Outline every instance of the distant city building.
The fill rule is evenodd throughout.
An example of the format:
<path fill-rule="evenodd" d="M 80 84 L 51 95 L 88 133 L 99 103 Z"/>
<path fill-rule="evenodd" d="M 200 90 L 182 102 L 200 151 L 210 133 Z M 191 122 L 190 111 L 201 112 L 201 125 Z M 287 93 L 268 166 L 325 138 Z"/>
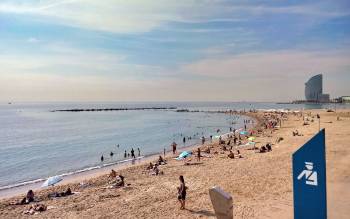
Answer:
<path fill-rule="evenodd" d="M 329 94 L 323 94 L 323 77 L 321 73 L 310 78 L 305 84 L 305 95 L 306 101 L 311 102 L 328 102 L 330 101 L 330 97 Z"/>

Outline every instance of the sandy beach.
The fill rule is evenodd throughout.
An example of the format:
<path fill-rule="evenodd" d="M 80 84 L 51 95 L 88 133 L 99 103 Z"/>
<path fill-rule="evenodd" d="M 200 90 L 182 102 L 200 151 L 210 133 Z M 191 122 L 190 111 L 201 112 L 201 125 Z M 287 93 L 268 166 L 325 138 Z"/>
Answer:
<path fill-rule="evenodd" d="M 125 176 L 125 183 L 130 185 L 120 188 L 108 188 L 109 183 L 108 170 L 101 175 L 96 175 L 83 182 L 88 186 L 81 187 L 79 183 L 69 183 L 34 192 L 41 203 L 47 206 L 48 210 L 32 215 L 22 214 L 30 205 L 9 205 L 10 202 L 20 200 L 24 195 L 0 200 L 0 218 L 215 218 L 208 191 L 213 186 L 218 186 L 233 196 L 235 218 L 293 218 L 293 201 L 291 157 L 294 152 L 314 135 L 318 132 L 319 125 L 315 115 L 320 113 L 321 119 L 320 127 L 326 129 L 327 170 L 328 218 L 348 218 L 350 202 L 350 143 L 350 110 L 337 110 L 337 112 L 328 112 L 324 110 L 307 110 L 304 114 L 311 113 L 310 120 L 314 117 L 314 121 L 307 125 L 303 126 L 303 116 L 288 113 L 280 128 L 264 130 L 262 134 L 257 134 L 255 140 L 258 147 L 269 142 L 273 143 L 271 152 L 263 153 L 257 153 L 253 150 L 240 149 L 243 158 L 237 159 L 228 158 L 228 151 L 223 151 L 217 142 L 206 144 L 202 150 L 210 146 L 211 152 L 208 157 L 203 157 L 198 163 L 194 155 L 188 166 L 181 161 L 174 160 L 172 155 L 167 154 L 167 164 L 159 166 L 164 175 L 152 176 L 146 170 L 147 163 L 140 163 L 133 166 L 117 169 L 117 173 Z M 184 176 L 188 188 L 185 210 L 180 210 L 177 196 L 178 178 L 180 174 Z M 54 191 L 61 192 L 67 189 L 69 186 L 75 194 L 66 197 L 54 198 L 48 198 L 47 194 Z M 246 114 L 261 120 L 265 114 L 261 112 Z M 291 135 L 297 129 L 301 136 Z M 284 138 L 279 143 L 275 140 L 279 138 Z"/>

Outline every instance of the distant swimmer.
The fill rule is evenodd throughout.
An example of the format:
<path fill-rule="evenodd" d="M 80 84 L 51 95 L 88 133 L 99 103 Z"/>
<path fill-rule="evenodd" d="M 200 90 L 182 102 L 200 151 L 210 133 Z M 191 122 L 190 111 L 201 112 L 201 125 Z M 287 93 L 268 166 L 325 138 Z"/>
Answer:
<path fill-rule="evenodd" d="M 114 154 L 111 150 L 110 155 L 112 158 Z"/>
<path fill-rule="evenodd" d="M 128 157 L 127 156 L 127 151 L 125 149 L 124 158 Z"/>
<path fill-rule="evenodd" d="M 119 144 L 117 144 L 117 148 L 119 148 Z"/>
<path fill-rule="evenodd" d="M 105 161 L 104 160 L 103 154 L 101 157 L 101 162 Z"/>

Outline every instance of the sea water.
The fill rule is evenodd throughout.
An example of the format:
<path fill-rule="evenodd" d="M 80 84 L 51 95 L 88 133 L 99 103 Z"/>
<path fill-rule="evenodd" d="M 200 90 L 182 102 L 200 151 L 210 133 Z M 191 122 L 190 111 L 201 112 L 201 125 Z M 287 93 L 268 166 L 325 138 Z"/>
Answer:
<path fill-rule="evenodd" d="M 0 189 L 33 182 L 55 175 L 68 174 L 95 168 L 107 164 L 125 160 L 124 155 L 125 149 L 129 154 L 132 147 L 138 156 L 137 148 L 140 148 L 142 156 L 160 153 L 165 149 L 170 151 L 170 145 L 174 140 L 180 147 L 199 143 L 202 136 L 208 137 L 212 135 L 227 133 L 230 127 L 235 128 L 240 128 L 244 126 L 243 121 L 247 117 L 230 115 L 221 113 L 199 112 L 176 112 L 176 110 L 101 111 L 97 112 L 53 112 L 51 110 L 81 108 L 114 108 L 151 107 L 177 107 L 177 109 L 185 109 L 205 111 L 211 111 L 233 109 L 240 110 L 259 109 L 284 108 L 303 109 L 305 105 L 278 105 L 271 103 L 221 103 L 217 102 L 191 103 L 173 103 L 169 102 L 161 103 L 100 103 L 24 103 L 0 104 Z M 103 155 L 105 159 L 102 164 L 99 158 Z M 183 145 L 182 138 L 186 136 L 186 141 Z M 109 156 L 110 152 L 114 153 L 113 157 Z"/>

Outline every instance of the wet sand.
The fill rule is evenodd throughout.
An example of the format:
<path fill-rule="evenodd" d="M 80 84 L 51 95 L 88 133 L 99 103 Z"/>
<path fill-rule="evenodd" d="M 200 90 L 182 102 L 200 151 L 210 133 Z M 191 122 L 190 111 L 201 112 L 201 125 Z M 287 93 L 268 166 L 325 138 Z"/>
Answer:
<path fill-rule="evenodd" d="M 8 202 L 21 199 L 17 197 L 0 200 L 0 218 L 147 218 L 214 218 L 214 212 L 209 198 L 208 189 L 216 185 L 222 188 L 233 196 L 235 218 L 293 218 L 293 209 L 291 163 L 291 154 L 318 132 L 318 123 L 317 118 L 307 126 L 303 126 L 302 116 L 288 115 L 288 120 L 283 121 L 282 127 L 271 133 L 266 131 L 264 135 L 256 138 L 257 146 L 270 142 L 274 143 L 272 152 L 264 153 L 256 153 L 252 150 L 240 149 L 243 159 L 229 159 L 226 152 L 222 151 L 217 143 L 211 144 L 211 158 L 203 158 L 198 162 L 192 157 L 191 165 L 186 165 L 181 161 L 177 161 L 167 156 L 168 164 L 160 167 L 165 175 L 151 176 L 145 170 L 147 164 L 140 164 L 130 167 L 118 169 L 117 173 L 125 176 L 125 182 L 131 185 L 118 189 L 107 189 L 108 184 L 107 169 L 105 174 L 85 180 L 87 187 L 81 188 L 78 183 L 71 183 L 57 186 L 44 190 L 34 192 L 49 209 L 35 215 L 23 215 L 23 211 L 29 206 L 9 206 Z M 321 127 L 326 129 L 327 170 L 328 214 L 329 218 L 347 218 L 350 213 L 350 196 L 349 192 L 350 180 L 350 110 L 343 110 L 336 113 L 323 110 L 306 111 L 315 116 L 318 112 L 321 116 Z M 184 175 L 188 190 L 186 204 L 186 210 L 180 210 L 177 198 L 177 186 L 179 186 L 178 175 Z M 48 192 L 65 190 L 69 186 L 76 194 L 66 197 L 51 199 L 47 198 Z M 292 131 L 297 130 L 304 136 L 292 136 Z M 276 143 L 276 138 L 283 137 L 281 143 Z M 263 113 L 253 113 L 253 116 L 261 117 Z M 341 120 L 336 120 L 339 115 Z"/>

